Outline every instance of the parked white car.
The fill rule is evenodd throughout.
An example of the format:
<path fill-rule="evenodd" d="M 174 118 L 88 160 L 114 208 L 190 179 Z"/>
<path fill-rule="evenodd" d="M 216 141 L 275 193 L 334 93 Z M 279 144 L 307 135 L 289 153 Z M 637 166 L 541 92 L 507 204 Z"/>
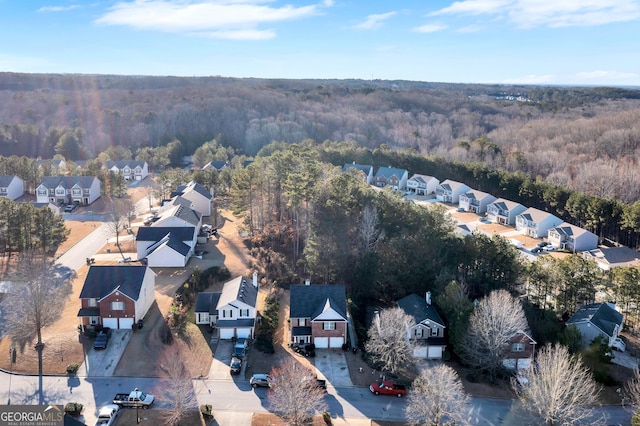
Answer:
<path fill-rule="evenodd" d="M 626 344 L 625 343 L 622 339 L 618 337 L 619 338 L 615 338 L 611 346 L 612 348 L 621 352 L 624 352 L 626 348 Z"/>
<path fill-rule="evenodd" d="M 113 404 L 109 404 L 101 408 L 99 412 L 98 417 L 94 425 L 95 426 L 112 426 L 119 413 L 120 409 L 118 405 Z"/>

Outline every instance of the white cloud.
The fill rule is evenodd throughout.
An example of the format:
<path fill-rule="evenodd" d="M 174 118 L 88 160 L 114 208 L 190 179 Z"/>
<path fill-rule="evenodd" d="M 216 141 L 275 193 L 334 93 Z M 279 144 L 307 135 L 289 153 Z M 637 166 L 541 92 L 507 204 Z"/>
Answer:
<path fill-rule="evenodd" d="M 106 14 L 94 21 L 99 24 L 127 26 L 138 29 L 183 33 L 211 37 L 247 40 L 251 39 L 258 40 L 275 37 L 275 31 L 258 29 L 259 24 L 287 21 L 313 16 L 321 13 L 321 8 L 333 4 L 333 0 L 325 0 L 324 3 L 297 7 L 290 5 L 275 7 L 263 4 L 269 0 L 221 0 L 217 1 L 197 0 L 134 0 L 129 2 L 123 1 L 115 4 Z"/>
<path fill-rule="evenodd" d="M 474 33 L 482 31 L 484 27 L 480 25 L 467 25 L 469 26 L 462 27 L 456 30 L 457 33 L 463 34 Z"/>
<path fill-rule="evenodd" d="M 575 78 L 580 81 L 584 82 L 597 81 L 595 82 L 609 81 L 629 79 L 637 79 L 640 75 L 636 73 L 628 73 L 615 71 L 595 70 L 597 71 L 585 72 L 579 72 L 575 74 Z"/>
<path fill-rule="evenodd" d="M 80 6 L 76 5 L 72 5 L 68 6 L 52 6 L 42 7 L 37 10 L 37 12 L 59 12 L 66 11 L 78 8 Z"/>
<path fill-rule="evenodd" d="M 384 21 L 396 15 L 395 11 L 382 14 L 374 14 L 367 16 L 366 20 L 354 26 L 354 28 L 362 30 L 370 30 L 380 28 L 383 24 Z"/>
<path fill-rule="evenodd" d="M 529 75 L 525 76 L 519 77 L 512 79 L 506 79 L 501 82 L 504 84 L 553 84 L 555 81 L 555 77 L 552 75 Z"/>
<path fill-rule="evenodd" d="M 423 33 L 431 33 L 445 30 L 447 27 L 446 25 L 438 24 L 426 24 L 419 27 L 414 28 L 413 31 Z"/>
<path fill-rule="evenodd" d="M 591 26 L 640 20 L 640 0 L 461 0 L 453 3 L 449 6 L 430 13 L 429 16 L 452 15 L 492 15 L 496 18 L 505 18 L 514 25 L 523 28 L 529 28 L 541 26 L 556 27 L 585 26 Z"/>

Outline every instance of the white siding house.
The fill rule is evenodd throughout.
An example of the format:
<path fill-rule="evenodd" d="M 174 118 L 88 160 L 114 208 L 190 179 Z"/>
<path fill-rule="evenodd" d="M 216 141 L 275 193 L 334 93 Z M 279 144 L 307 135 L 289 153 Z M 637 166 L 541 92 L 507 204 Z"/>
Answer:
<path fill-rule="evenodd" d="M 549 229 L 559 225 L 564 221 L 548 212 L 533 208 L 528 208 L 516 217 L 516 229 L 524 235 L 534 238 L 542 238 L 547 236 Z"/>
<path fill-rule="evenodd" d="M 24 181 L 17 176 L 13 175 L 2 175 L 0 178 L 0 196 L 9 198 L 14 201 L 24 195 Z"/>

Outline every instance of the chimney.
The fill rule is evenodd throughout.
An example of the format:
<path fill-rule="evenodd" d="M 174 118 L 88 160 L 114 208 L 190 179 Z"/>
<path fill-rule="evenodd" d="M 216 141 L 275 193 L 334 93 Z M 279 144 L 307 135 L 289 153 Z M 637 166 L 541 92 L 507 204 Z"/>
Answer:
<path fill-rule="evenodd" d="M 253 275 L 253 286 L 256 288 L 258 288 L 258 276 L 257 272 L 254 272 Z"/>
<path fill-rule="evenodd" d="M 426 303 L 429 305 L 431 305 L 431 293 L 432 292 L 428 291 L 426 293 Z"/>
<path fill-rule="evenodd" d="M 308 286 L 310 285 L 310 279 L 308 278 L 306 279 L 305 280 L 305 285 Z"/>

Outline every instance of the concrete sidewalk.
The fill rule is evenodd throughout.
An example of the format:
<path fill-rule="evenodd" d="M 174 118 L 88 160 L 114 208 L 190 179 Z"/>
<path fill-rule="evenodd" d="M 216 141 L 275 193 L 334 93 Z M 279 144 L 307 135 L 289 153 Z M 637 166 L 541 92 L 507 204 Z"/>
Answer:
<path fill-rule="evenodd" d="M 211 425 L 224 426 L 250 426 L 252 422 L 253 413 L 228 411 L 218 411 L 214 410 L 214 419 Z M 332 425 L 339 426 L 371 426 L 371 420 L 364 418 L 336 418 L 332 417 Z"/>

